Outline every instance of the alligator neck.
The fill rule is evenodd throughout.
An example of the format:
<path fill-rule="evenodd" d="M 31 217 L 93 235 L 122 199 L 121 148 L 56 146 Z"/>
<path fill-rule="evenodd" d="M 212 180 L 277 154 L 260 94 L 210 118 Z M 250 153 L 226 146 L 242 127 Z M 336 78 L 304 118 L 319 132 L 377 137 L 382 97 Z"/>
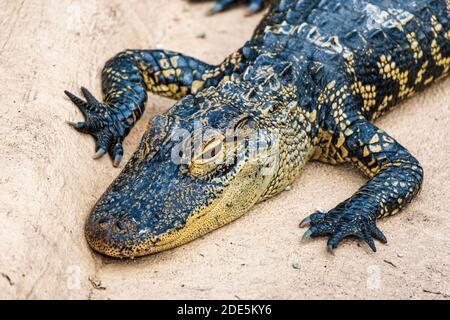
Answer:
<path fill-rule="evenodd" d="M 271 152 L 272 160 L 271 166 L 266 173 L 272 175 L 270 183 L 261 198 L 263 200 L 275 195 L 282 191 L 293 182 L 313 153 L 313 138 L 317 133 L 317 113 L 312 98 L 313 94 L 312 85 L 306 68 L 302 68 L 301 64 L 283 60 L 278 60 L 270 56 L 259 56 L 238 81 L 224 85 L 224 95 L 227 91 L 240 91 L 239 102 L 243 112 L 249 113 L 259 124 L 259 128 L 265 131 L 275 146 Z M 227 86 L 235 88 L 231 90 L 227 90 Z"/>

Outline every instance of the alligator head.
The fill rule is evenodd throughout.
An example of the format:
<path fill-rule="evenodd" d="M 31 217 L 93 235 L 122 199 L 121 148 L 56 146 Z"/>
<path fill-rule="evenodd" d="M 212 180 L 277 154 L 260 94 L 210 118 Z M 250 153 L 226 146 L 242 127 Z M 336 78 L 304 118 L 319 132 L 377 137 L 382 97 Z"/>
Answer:
<path fill-rule="evenodd" d="M 144 135 L 139 147 L 120 174 L 98 201 L 88 219 L 85 230 L 88 242 L 95 251 L 114 257 L 134 257 L 155 253 L 181 245 L 234 220 L 242 215 L 257 202 L 283 189 L 285 185 L 292 182 L 296 168 L 289 170 L 290 174 L 280 171 L 281 161 L 291 161 L 294 156 L 302 160 L 295 163 L 301 168 L 306 160 L 309 148 L 304 147 L 300 153 L 298 146 L 307 146 L 305 135 L 290 131 L 283 139 L 302 137 L 302 141 L 291 141 L 291 154 L 285 153 L 278 162 L 278 152 L 276 129 L 285 124 L 286 117 L 294 117 L 296 104 L 273 103 L 267 92 L 256 92 L 254 88 L 239 88 L 229 83 L 223 86 L 210 89 L 184 99 L 163 115 L 155 117 Z M 296 117 L 296 127 L 301 128 Z"/>

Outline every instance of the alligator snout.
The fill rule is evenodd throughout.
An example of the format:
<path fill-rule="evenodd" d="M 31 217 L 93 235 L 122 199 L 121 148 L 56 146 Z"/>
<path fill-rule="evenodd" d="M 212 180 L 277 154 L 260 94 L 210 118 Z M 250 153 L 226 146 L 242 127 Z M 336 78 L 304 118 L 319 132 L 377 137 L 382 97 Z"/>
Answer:
<path fill-rule="evenodd" d="M 100 214 L 95 212 L 95 209 L 89 217 L 85 227 L 86 239 L 93 249 L 101 253 L 112 256 L 127 256 L 127 252 L 131 250 L 135 242 L 136 242 L 134 238 L 138 227 L 136 222 L 131 218 L 122 215 L 116 216 L 106 213 Z"/>

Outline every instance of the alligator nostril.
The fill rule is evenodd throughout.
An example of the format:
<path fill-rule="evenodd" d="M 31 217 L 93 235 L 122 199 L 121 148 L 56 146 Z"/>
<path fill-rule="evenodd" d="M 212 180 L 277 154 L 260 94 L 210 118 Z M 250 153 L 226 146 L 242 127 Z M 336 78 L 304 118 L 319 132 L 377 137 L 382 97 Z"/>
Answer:
<path fill-rule="evenodd" d="M 100 224 L 106 223 L 108 220 L 106 217 L 103 217 L 99 219 L 98 222 Z"/>
<path fill-rule="evenodd" d="M 114 228 L 117 233 L 124 233 L 130 230 L 131 228 L 131 222 L 129 221 L 116 221 L 114 225 Z"/>
<path fill-rule="evenodd" d="M 107 227 L 109 220 L 108 218 L 104 217 L 103 217 L 99 219 L 96 223 L 98 227 L 105 229 Z"/>

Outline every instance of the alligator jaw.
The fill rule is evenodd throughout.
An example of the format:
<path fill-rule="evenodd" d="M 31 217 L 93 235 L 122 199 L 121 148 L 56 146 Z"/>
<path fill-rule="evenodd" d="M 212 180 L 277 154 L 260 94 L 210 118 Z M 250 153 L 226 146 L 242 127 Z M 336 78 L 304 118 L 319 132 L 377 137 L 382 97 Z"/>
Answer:
<path fill-rule="evenodd" d="M 96 217 L 95 209 L 91 214 L 86 224 L 85 231 L 87 240 L 90 246 L 96 251 L 107 256 L 119 258 L 127 258 L 138 257 L 158 253 L 185 244 L 238 218 L 247 212 L 260 198 L 266 189 L 271 177 L 262 175 L 255 179 L 255 171 L 260 169 L 252 163 L 243 167 L 219 197 L 206 206 L 202 206 L 189 215 L 184 225 L 175 229 L 170 229 L 155 236 L 143 237 L 144 231 L 131 228 L 132 232 L 128 233 L 122 238 L 113 235 L 117 220 L 111 219 L 107 222 L 102 221 Z"/>

